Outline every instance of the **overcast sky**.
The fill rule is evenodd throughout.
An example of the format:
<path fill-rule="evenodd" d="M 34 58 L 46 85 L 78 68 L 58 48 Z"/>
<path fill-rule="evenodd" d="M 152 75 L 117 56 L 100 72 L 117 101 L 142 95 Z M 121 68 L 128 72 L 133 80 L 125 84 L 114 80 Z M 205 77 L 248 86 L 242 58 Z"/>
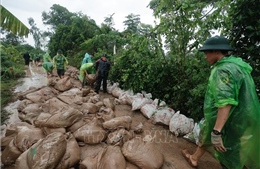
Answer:
<path fill-rule="evenodd" d="M 71 12 L 81 12 L 97 22 L 95 23 L 99 25 L 104 21 L 105 17 L 107 17 L 114 13 L 113 18 L 115 23 L 114 28 L 122 32 L 124 28 L 123 21 L 126 21 L 126 16 L 132 13 L 136 15 L 140 14 L 140 18 L 142 23 L 154 25 L 153 11 L 147 7 L 150 1 L 151 0 L 1 0 L 1 4 L 8 10 L 13 14 L 27 26 L 30 27 L 28 23 L 28 18 L 32 17 L 38 27 L 42 30 L 44 30 L 44 25 L 43 27 L 41 15 L 43 11 L 50 12 L 50 7 L 54 4 L 58 4 L 66 8 Z M 33 44 L 32 39 L 30 36 L 27 40 L 32 46 Z"/>

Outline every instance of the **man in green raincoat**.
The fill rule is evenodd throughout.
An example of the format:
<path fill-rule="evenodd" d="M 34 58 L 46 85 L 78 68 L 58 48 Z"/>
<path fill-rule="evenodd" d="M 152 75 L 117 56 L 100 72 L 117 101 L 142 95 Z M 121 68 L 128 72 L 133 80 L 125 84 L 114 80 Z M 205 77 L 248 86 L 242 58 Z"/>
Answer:
<path fill-rule="evenodd" d="M 92 62 L 90 63 L 85 63 L 81 65 L 79 75 L 78 77 L 79 79 L 82 83 L 82 87 L 84 87 L 85 84 L 87 79 L 85 78 L 90 74 L 95 74 L 94 64 Z"/>
<path fill-rule="evenodd" d="M 57 53 L 57 55 L 53 57 L 53 64 L 54 68 L 58 69 L 57 70 L 57 72 L 58 76 L 62 79 L 63 78 L 65 73 L 66 65 L 68 65 L 68 61 L 66 57 L 63 54 L 62 50 L 58 50 Z"/>
<path fill-rule="evenodd" d="M 228 56 L 228 51 L 232 51 L 233 49 L 226 38 L 222 36 L 216 36 L 206 40 L 203 46 L 199 50 L 204 52 L 206 56 L 206 59 L 212 67 L 211 73 L 209 79 L 204 104 L 204 111 L 205 121 L 201 130 L 199 140 L 199 145 L 196 150 L 195 153 L 191 154 L 186 150 L 182 150 L 182 153 L 191 166 L 196 167 L 199 159 L 204 153 L 207 148 L 212 145 L 216 151 L 215 152 L 215 156 L 219 161 L 223 168 L 234 169 L 241 169 L 245 166 L 249 169 L 260 169 L 260 146 L 259 142 L 260 130 L 260 106 L 254 82 L 251 76 L 252 67 L 241 59 L 235 56 Z"/>

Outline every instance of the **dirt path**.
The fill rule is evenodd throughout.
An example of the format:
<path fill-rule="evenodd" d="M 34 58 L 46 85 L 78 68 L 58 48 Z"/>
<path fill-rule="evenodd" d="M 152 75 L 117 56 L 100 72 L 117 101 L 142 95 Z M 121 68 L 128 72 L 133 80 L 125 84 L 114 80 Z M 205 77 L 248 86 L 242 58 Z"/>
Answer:
<path fill-rule="evenodd" d="M 162 169 L 189 169 L 191 168 L 181 154 L 181 149 L 187 148 L 191 150 L 191 151 L 195 151 L 196 145 L 180 137 L 176 137 L 170 132 L 168 126 L 156 125 L 153 124 L 152 121 L 144 117 L 140 111 L 132 111 L 131 106 L 125 105 L 115 105 L 115 112 L 116 116 L 128 115 L 132 117 L 132 127 L 134 127 L 141 123 L 143 124 L 143 131 L 145 131 L 136 137 L 143 137 L 147 135 L 151 135 L 154 138 L 153 141 L 164 156 L 165 160 L 164 164 Z M 27 77 L 23 79 L 20 79 L 24 82 L 22 84 L 16 87 L 15 92 L 27 91 L 31 87 L 39 87 L 47 85 L 47 79 L 46 74 L 41 67 L 30 66 L 27 71 Z M 211 154 L 207 152 L 201 159 L 198 164 L 198 169 L 221 169 L 220 165 L 216 160 Z M 17 102 L 12 103 L 8 106 L 6 108 L 13 112 L 8 122 L 9 123 L 13 123 L 19 121 L 17 110 L 15 111 L 20 101 L 15 101 Z M 113 101 L 114 97 L 111 95 L 100 92 L 100 99 L 107 98 L 111 98 Z"/>

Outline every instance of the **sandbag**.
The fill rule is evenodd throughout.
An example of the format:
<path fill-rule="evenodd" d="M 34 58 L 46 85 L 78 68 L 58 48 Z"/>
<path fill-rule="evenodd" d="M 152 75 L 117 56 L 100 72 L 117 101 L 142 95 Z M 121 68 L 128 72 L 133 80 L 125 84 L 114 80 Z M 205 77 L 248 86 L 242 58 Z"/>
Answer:
<path fill-rule="evenodd" d="M 14 145 L 22 152 L 26 151 L 28 149 L 35 143 L 39 140 L 45 137 L 45 136 L 41 129 L 39 128 L 34 128 L 30 129 L 28 128 L 27 130 L 23 130 L 18 133 L 14 138 Z"/>
<path fill-rule="evenodd" d="M 102 107 L 98 110 L 100 111 L 97 113 L 97 118 L 104 120 L 102 121 L 107 121 L 112 119 L 115 118 L 115 114 L 113 110 L 110 108 Z"/>
<path fill-rule="evenodd" d="M 98 112 L 98 107 L 93 103 L 83 103 L 81 107 L 81 111 L 85 114 L 91 113 L 94 114 Z"/>
<path fill-rule="evenodd" d="M 97 165 L 98 163 L 97 169 L 125 169 L 126 167 L 126 162 L 121 150 L 122 149 L 118 146 L 107 146 L 109 147 L 105 148 L 103 152 L 99 156 Z"/>
<path fill-rule="evenodd" d="M 179 111 L 175 113 L 172 117 L 169 124 L 169 129 L 171 132 L 175 134 L 175 136 L 184 135 L 192 131 L 194 126 L 194 120 L 190 118 L 188 118 L 184 115 L 182 113 L 181 115 Z"/>
<path fill-rule="evenodd" d="M 157 106 L 151 103 L 150 104 L 146 104 L 143 106 L 142 106 L 140 110 L 143 115 L 149 119 L 155 114 L 157 110 Z"/>
<path fill-rule="evenodd" d="M 124 128 L 128 130 L 130 129 L 132 121 L 132 118 L 129 116 L 119 116 L 121 117 L 116 117 L 110 120 L 104 122 L 103 125 L 104 128 L 110 130 L 115 130 L 119 128 Z"/>
<path fill-rule="evenodd" d="M 57 96 L 58 99 L 59 97 L 59 99 L 67 104 L 71 104 L 73 103 L 78 104 L 82 104 L 83 100 L 81 96 L 79 96 L 80 90 L 77 88 L 73 88 L 69 90 L 62 93 Z"/>
<path fill-rule="evenodd" d="M 14 141 L 12 139 L 9 144 L 4 150 L 1 155 L 1 162 L 5 165 L 9 165 L 14 164 L 16 160 L 22 153 L 22 151 L 21 151 L 14 145 Z"/>
<path fill-rule="evenodd" d="M 80 120 L 83 116 L 82 112 L 78 111 L 80 110 L 75 109 L 72 107 L 64 107 L 59 110 L 53 115 L 48 118 L 49 119 L 44 120 L 40 120 L 38 119 L 34 121 L 34 125 L 38 127 L 45 127 L 56 128 L 65 127 L 69 127 L 76 122 Z"/>
<path fill-rule="evenodd" d="M 146 104 L 150 104 L 154 101 L 153 100 L 149 98 L 145 98 L 147 97 L 141 95 L 140 97 L 135 97 L 132 103 L 132 111 L 139 110 Z"/>
<path fill-rule="evenodd" d="M 88 144 L 97 144 L 103 141 L 106 137 L 106 132 L 103 128 L 97 121 L 97 119 L 93 119 L 93 120 L 81 127 L 73 133 L 74 137 L 78 140 Z"/>
<path fill-rule="evenodd" d="M 16 159 L 15 163 L 14 167 L 15 165 L 15 169 L 30 169 L 28 165 L 27 160 L 28 153 L 30 149 L 29 149 L 24 152 Z M 38 144 L 37 144 L 38 142 L 32 146 L 31 149 L 35 148 Z"/>
<path fill-rule="evenodd" d="M 70 133 L 67 134 L 68 137 L 66 141 L 67 141 L 67 146 L 65 154 L 62 159 L 59 163 L 57 167 L 54 169 L 66 169 L 72 167 L 77 164 L 80 160 L 80 149 L 76 140 L 72 134 Z"/>
<path fill-rule="evenodd" d="M 143 139 L 137 138 L 132 138 L 134 139 L 128 141 L 124 144 L 122 148 L 122 152 L 126 159 L 137 166 L 143 169 L 159 169 L 162 167 L 164 160 L 163 154 L 159 151 L 158 150 L 152 142 L 146 141 L 141 140 Z"/>
<path fill-rule="evenodd" d="M 4 137 L 1 137 L 1 148 L 4 148 L 9 145 L 10 141 L 14 139 L 14 138 L 18 133 L 20 131 L 23 129 L 28 129 L 33 128 L 35 127 L 25 122 L 16 122 L 18 123 L 8 124 L 5 129 L 5 133 Z"/>
<path fill-rule="evenodd" d="M 172 117 L 175 113 L 175 112 L 172 108 L 166 107 L 161 107 L 160 109 L 159 107 L 153 117 L 153 122 L 157 124 L 163 124 L 168 126 Z"/>
<path fill-rule="evenodd" d="M 54 133 L 53 133 L 38 141 L 35 147 L 30 148 L 27 155 L 27 161 L 29 168 L 34 169 L 40 169 L 38 168 L 45 169 L 54 169 L 59 163 L 63 157 L 66 151 L 67 144 L 66 137 L 64 134 L 58 132 Z"/>
<path fill-rule="evenodd" d="M 69 105 L 60 100 L 55 97 L 51 99 L 42 104 L 42 110 L 46 113 L 54 114 L 57 111 L 63 107 L 65 107 Z"/>
<path fill-rule="evenodd" d="M 73 86 L 73 85 L 70 80 L 70 77 L 65 77 L 62 79 L 60 79 L 55 83 L 54 88 L 58 90 L 59 91 L 63 92 L 68 90 L 72 88 Z"/>
<path fill-rule="evenodd" d="M 103 102 L 105 106 L 105 107 L 110 108 L 114 111 L 115 110 L 115 106 L 112 101 L 108 98 L 104 98 L 103 101 Z"/>
<path fill-rule="evenodd" d="M 57 91 L 56 91 L 53 89 L 49 87 L 44 87 L 39 90 L 35 92 L 27 94 L 26 97 L 26 99 L 30 100 L 35 103 L 42 103 L 50 99 L 55 96 Z"/>
<path fill-rule="evenodd" d="M 107 144 L 114 145 L 120 145 L 120 146 L 124 144 L 126 142 L 134 137 L 134 133 L 135 132 L 131 131 L 130 132 L 124 129 L 120 129 L 118 130 L 117 130 L 111 133 L 109 133 L 108 137 L 106 141 L 107 141 Z"/>

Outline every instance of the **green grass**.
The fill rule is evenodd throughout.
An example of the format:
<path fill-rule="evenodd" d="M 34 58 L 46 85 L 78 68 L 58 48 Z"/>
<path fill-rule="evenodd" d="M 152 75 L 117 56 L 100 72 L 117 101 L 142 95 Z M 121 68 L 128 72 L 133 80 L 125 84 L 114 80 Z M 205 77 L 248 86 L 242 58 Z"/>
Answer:
<path fill-rule="evenodd" d="M 9 113 L 4 110 L 4 106 L 5 108 L 8 104 L 9 103 L 13 101 L 13 99 L 12 101 L 14 95 L 13 92 L 14 87 L 19 83 L 18 80 L 19 79 L 7 79 L 9 80 L 5 79 L 7 80 L 1 80 L 1 124 L 3 124 L 9 117 Z"/>

